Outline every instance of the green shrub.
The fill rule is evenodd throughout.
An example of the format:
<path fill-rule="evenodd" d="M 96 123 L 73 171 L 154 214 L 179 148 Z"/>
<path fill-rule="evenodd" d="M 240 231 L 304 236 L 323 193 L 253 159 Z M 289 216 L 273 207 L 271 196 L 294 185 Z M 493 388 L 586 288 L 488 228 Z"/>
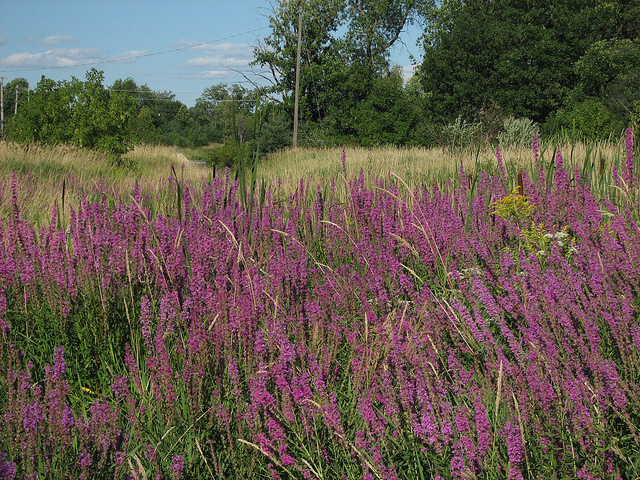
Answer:
<path fill-rule="evenodd" d="M 472 148 L 478 145 L 482 140 L 483 127 L 481 123 L 477 122 L 473 123 L 469 123 L 460 116 L 455 121 L 443 126 L 441 132 L 443 145 L 453 151 L 458 150 L 463 150 L 467 148 Z"/>
<path fill-rule="evenodd" d="M 502 148 L 523 147 L 530 146 L 534 137 L 540 132 L 537 124 L 531 120 L 526 118 L 519 118 L 509 117 L 504 120 L 503 126 L 504 130 L 497 135 L 498 142 Z"/>
<path fill-rule="evenodd" d="M 284 149 L 292 145 L 292 138 L 293 134 L 290 120 L 281 114 L 274 115 L 263 125 L 259 135 L 255 142 L 261 155 Z"/>
<path fill-rule="evenodd" d="M 572 137 L 571 139 L 575 141 L 580 140 L 603 140 L 608 138 L 612 135 L 616 136 L 620 134 L 624 128 L 624 124 L 605 106 L 602 100 L 592 97 L 588 97 L 583 100 L 576 102 L 558 110 L 549 121 L 547 125 L 552 134 L 562 132 Z"/>
<path fill-rule="evenodd" d="M 245 158 L 249 153 L 249 144 L 245 143 L 237 146 L 234 142 L 227 142 L 222 145 L 212 150 L 210 154 L 210 162 L 214 164 L 217 167 L 230 167 L 236 164 L 240 158 Z"/>

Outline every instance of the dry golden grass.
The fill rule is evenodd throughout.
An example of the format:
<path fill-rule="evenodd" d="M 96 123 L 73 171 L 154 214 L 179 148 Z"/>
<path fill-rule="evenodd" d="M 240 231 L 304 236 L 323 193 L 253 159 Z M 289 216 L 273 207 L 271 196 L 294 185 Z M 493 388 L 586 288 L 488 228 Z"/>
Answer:
<path fill-rule="evenodd" d="M 183 170 L 184 180 L 198 180 L 206 174 L 201 165 L 190 162 L 179 156 L 180 150 L 175 147 L 139 145 L 122 157 L 122 166 L 115 165 L 109 161 L 106 155 L 93 151 L 66 145 L 54 146 L 30 145 L 26 146 L 0 141 L 0 172 L 4 174 L 11 173 L 29 173 L 43 181 L 60 180 L 70 175 L 83 180 L 89 180 L 99 178 L 109 179 L 113 178 L 126 183 L 140 181 L 150 184 L 162 183 L 170 175 L 171 164 L 175 166 L 176 170 Z M 184 162 L 185 168 L 180 168 Z"/>
<path fill-rule="evenodd" d="M 67 206 L 77 205 L 90 186 L 102 183 L 103 189 L 115 198 L 131 193 L 136 183 L 140 184 L 145 194 L 155 198 L 166 196 L 173 183 L 171 166 L 174 165 L 179 182 L 197 187 L 209 176 L 210 169 L 178 157 L 179 149 L 170 147 L 138 146 L 123 157 L 121 166 L 113 165 L 105 155 L 71 146 L 24 146 L 0 141 L 0 218 L 9 212 L 11 174 L 15 173 L 19 177 L 17 193 L 23 207 L 22 215 L 39 226 L 47 223 L 53 210 L 62 207 L 64 181 L 64 201 Z M 69 215 L 66 207 L 64 215 Z"/>
<path fill-rule="evenodd" d="M 371 184 L 374 178 L 386 178 L 392 174 L 399 176 L 412 188 L 420 184 L 451 179 L 459 172 L 461 163 L 468 174 L 480 171 L 494 171 L 497 167 L 495 150 L 491 148 L 484 148 L 478 151 L 467 150 L 454 152 L 441 148 L 433 148 L 429 149 L 416 147 L 408 148 L 379 147 L 381 148 L 345 148 L 347 178 L 363 173 L 366 183 Z M 272 154 L 259 164 L 258 178 L 264 178 L 267 184 L 273 184 L 280 179 L 284 191 L 294 191 L 302 177 L 310 185 L 338 182 L 342 172 L 341 156 L 342 148 L 312 149 L 299 149 L 286 150 Z M 611 142 L 568 144 L 570 143 L 540 145 L 542 157 L 547 162 L 555 157 L 554 152 L 559 148 L 562 152 L 566 165 L 582 167 L 586 158 L 596 159 L 605 158 L 610 165 L 624 157 L 624 141 Z M 531 170 L 533 163 L 533 153 L 531 147 L 503 150 L 502 155 L 508 168 Z"/>

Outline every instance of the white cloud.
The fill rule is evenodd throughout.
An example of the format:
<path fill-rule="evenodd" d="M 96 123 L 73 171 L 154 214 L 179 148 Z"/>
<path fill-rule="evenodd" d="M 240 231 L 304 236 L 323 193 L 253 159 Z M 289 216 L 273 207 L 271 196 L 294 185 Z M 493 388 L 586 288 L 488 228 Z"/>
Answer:
<path fill-rule="evenodd" d="M 406 80 L 410 79 L 415 73 L 417 69 L 419 66 L 419 64 L 415 64 L 411 65 L 405 65 L 402 70 L 403 78 Z"/>
<path fill-rule="evenodd" d="M 201 52 L 201 55 L 188 60 L 183 65 L 184 67 L 197 69 L 209 67 L 214 67 L 227 66 L 236 67 L 247 66 L 253 58 L 253 47 L 247 43 L 221 43 L 217 44 L 201 44 L 188 49 L 197 52 Z"/>
<path fill-rule="evenodd" d="M 0 66 L 7 67 L 36 68 L 52 68 L 70 67 L 99 61 L 96 50 L 90 49 L 74 48 L 76 49 L 52 49 L 45 52 L 37 53 L 30 53 L 26 52 L 14 54 L 0 60 Z"/>
<path fill-rule="evenodd" d="M 148 50 L 130 50 L 132 51 L 127 51 L 115 57 L 114 56 L 114 61 L 118 61 L 118 63 L 125 63 L 132 62 L 138 59 L 152 54 L 152 52 Z"/>
<path fill-rule="evenodd" d="M 235 68 L 248 66 L 250 60 L 234 58 L 223 58 L 216 56 L 203 56 L 191 59 L 184 63 L 186 67 L 193 68 L 201 68 L 227 66 L 231 68 Z"/>
<path fill-rule="evenodd" d="M 46 37 L 41 41 L 45 45 L 53 45 L 63 43 L 72 43 L 76 41 L 75 37 L 68 35 L 60 35 L 58 36 L 50 36 Z"/>
<path fill-rule="evenodd" d="M 209 70 L 207 71 L 202 71 L 200 75 L 197 76 L 200 78 L 214 79 L 221 78 L 225 78 L 229 76 L 230 74 L 229 70 Z"/>
<path fill-rule="evenodd" d="M 54 36 L 49 36 L 42 38 L 31 36 L 25 39 L 27 43 L 33 43 L 47 45 L 54 45 L 62 43 L 76 43 L 76 37 L 69 35 L 56 35 Z"/>

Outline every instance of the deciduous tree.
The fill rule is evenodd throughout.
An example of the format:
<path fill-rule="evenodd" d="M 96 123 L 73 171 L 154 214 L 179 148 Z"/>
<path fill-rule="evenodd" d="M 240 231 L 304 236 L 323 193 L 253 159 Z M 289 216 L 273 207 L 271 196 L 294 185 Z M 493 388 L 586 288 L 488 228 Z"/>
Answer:
<path fill-rule="evenodd" d="M 424 38 L 424 57 L 419 71 L 425 91 L 432 92 L 432 108 L 447 121 L 459 115 L 471 116 L 485 106 L 494 104 L 502 107 L 506 114 L 541 121 L 562 105 L 564 100 L 577 85 L 579 78 L 573 67 L 594 42 L 618 36 L 622 19 L 620 2 L 593 0 L 565 0 L 550 2 L 535 0 L 524 2 L 517 0 L 445 0 L 431 14 Z"/>
<path fill-rule="evenodd" d="M 136 111 L 138 105 L 132 96 L 122 92 L 111 93 L 103 85 L 104 77 L 103 72 L 93 69 L 86 74 L 85 82 L 74 78 L 70 81 L 62 81 L 56 82 L 43 76 L 37 87 L 30 95 L 30 100 L 8 124 L 7 138 L 22 142 L 39 142 L 51 144 L 69 143 L 85 148 L 102 150 L 117 158 L 132 146 L 128 124 L 129 120 Z"/>
<path fill-rule="evenodd" d="M 432 4 L 432 0 L 317 0 L 291 1 L 281 0 L 274 5 L 269 19 L 271 32 L 255 50 L 253 63 L 270 68 L 274 91 L 283 97 L 282 107 L 288 116 L 293 117 L 293 96 L 295 85 L 298 16 L 301 11 L 303 18 L 300 84 L 300 117 L 302 122 L 321 124 L 321 130 L 336 138 L 357 136 L 362 129 L 363 112 L 371 109 L 374 104 L 388 102 L 388 99 L 372 99 L 371 95 L 381 93 L 383 84 L 390 88 L 383 96 L 396 90 L 392 82 L 376 82 L 390 75 L 389 50 L 398 41 L 405 26 L 419 18 Z"/>

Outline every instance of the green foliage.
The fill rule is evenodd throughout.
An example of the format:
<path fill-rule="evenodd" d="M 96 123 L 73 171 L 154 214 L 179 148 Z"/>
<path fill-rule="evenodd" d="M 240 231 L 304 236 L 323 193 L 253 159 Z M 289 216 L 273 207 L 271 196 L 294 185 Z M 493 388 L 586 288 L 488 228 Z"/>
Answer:
<path fill-rule="evenodd" d="M 16 78 L 3 85 L 3 112 L 5 120 L 13 116 L 16 110 L 16 97 L 18 100 L 18 107 L 21 111 L 21 107 L 27 103 L 29 85 L 27 80 L 23 78 Z"/>
<path fill-rule="evenodd" d="M 147 144 L 158 144 L 160 139 L 158 130 L 155 124 L 155 120 L 152 109 L 148 106 L 142 106 L 136 115 L 131 117 L 129 124 L 129 128 L 134 132 L 136 137 L 139 142 Z"/>
<path fill-rule="evenodd" d="M 386 60 L 390 49 L 398 39 L 406 24 L 412 24 L 435 3 L 431 0 L 348 0 L 348 16 L 349 28 L 345 38 L 345 44 L 350 47 L 352 54 L 359 58 L 364 58 L 370 64 L 383 69 L 388 67 Z"/>
<path fill-rule="evenodd" d="M 620 6 L 613 2 L 580 1 L 578 6 L 571 1 L 522 3 L 511 0 L 502 0 L 494 2 L 449 0 L 441 2 L 428 17 L 429 25 L 424 38 L 424 56 L 419 72 L 425 91 L 433 93 L 431 106 L 437 114 L 449 121 L 459 115 L 469 117 L 487 105 L 499 104 L 508 115 L 541 122 L 560 105 L 565 97 L 579 83 L 573 67 L 594 42 L 617 36 L 621 11 Z"/>
<path fill-rule="evenodd" d="M 634 70 L 640 69 L 640 45 L 637 40 L 619 39 L 603 40 L 593 43 L 581 58 L 575 64 L 575 69 L 580 78 L 585 94 L 594 96 L 598 96 L 611 88 L 612 82 L 617 82 Z"/>
<path fill-rule="evenodd" d="M 292 146 L 292 137 L 293 133 L 290 119 L 285 116 L 281 111 L 268 116 L 262 128 L 259 136 L 254 139 L 254 143 L 261 155 L 265 155 L 269 153 Z"/>
<path fill-rule="evenodd" d="M 356 128 L 359 133 L 360 144 L 366 147 L 384 145 L 401 145 L 406 143 L 410 137 L 412 127 L 415 121 L 415 114 L 408 96 L 403 87 L 403 81 L 400 69 L 396 68 L 386 77 L 374 80 L 370 95 L 357 105 L 355 114 L 356 122 Z"/>
<path fill-rule="evenodd" d="M 117 159 L 132 147 L 127 126 L 136 109 L 137 104 L 131 96 L 119 92 L 111 93 L 103 86 L 104 73 L 93 69 L 86 74 L 86 81 L 81 81 L 74 78 L 70 81 L 55 82 L 43 77 L 35 90 L 30 93 L 30 100 L 7 125 L 7 139 L 23 143 L 72 144 L 83 148 L 96 149 L 108 153 Z"/>
<path fill-rule="evenodd" d="M 593 97 L 589 97 L 582 100 L 570 103 L 565 107 L 561 108 L 553 115 L 549 119 L 545 126 L 548 133 L 565 132 L 574 142 L 582 139 L 591 140 L 603 140 L 609 138 L 612 134 L 619 135 L 624 129 L 625 125 L 606 107 L 601 99 Z"/>
<path fill-rule="evenodd" d="M 539 133 L 539 128 L 532 120 L 523 118 L 519 119 L 513 117 L 509 117 L 504 120 L 503 126 L 504 130 L 497 135 L 498 142 L 502 148 L 521 147 L 530 146 L 534 137 Z"/>
<path fill-rule="evenodd" d="M 609 110 L 625 124 L 629 121 L 634 102 L 640 99 L 640 39 L 617 38 L 604 40 L 594 43 L 580 60 L 576 62 L 575 69 L 580 78 L 580 89 L 586 95 L 600 98 Z"/>
<path fill-rule="evenodd" d="M 271 32 L 255 50 L 253 64 L 268 67 L 272 74 L 274 85 L 270 90 L 283 96 L 283 109 L 291 115 L 293 111 L 293 94 L 295 87 L 295 77 L 297 58 L 297 43 L 298 15 L 301 10 L 304 19 L 302 35 L 301 64 L 305 67 L 301 69 L 300 86 L 300 116 L 301 120 L 312 119 L 317 121 L 323 104 L 321 97 L 330 92 L 325 86 L 329 76 L 335 72 L 339 64 L 334 61 L 338 44 L 333 35 L 342 24 L 346 4 L 345 0 L 312 0 L 303 2 L 278 1 L 272 6 L 273 10 L 269 18 Z"/>
<path fill-rule="evenodd" d="M 211 150 L 210 157 L 210 162 L 217 167 L 230 167 L 236 164 L 239 158 L 244 158 L 248 156 L 250 150 L 249 144 L 245 143 L 238 146 L 234 141 L 229 141 Z"/>
<path fill-rule="evenodd" d="M 407 103 L 401 80 L 398 84 L 388 62 L 390 48 L 398 41 L 399 34 L 408 23 L 412 23 L 432 2 L 428 0 L 389 0 L 372 2 L 367 0 L 344 0 L 295 2 L 281 1 L 275 2 L 270 19 L 271 32 L 254 52 L 254 64 L 269 68 L 273 77 L 273 87 L 268 90 L 282 96 L 281 108 L 287 116 L 293 117 L 297 46 L 298 14 L 302 11 L 303 21 L 301 59 L 299 116 L 303 124 L 313 122 L 320 126 L 313 130 L 313 144 L 330 144 L 344 142 L 371 145 L 406 143 L 411 136 L 411 128 L 416 118 L 408 120 Z"/>
<path fill-rule="evenodd" d="M 197 100 L 194 108 L 200 117 L 208 123 L 217 136 L 213 141 L 221 142 L 233 138 L 237 132 L 240 142 L 250 141 L 251 131 L 251 115 L 256 102 L 256 92 L 246 89 L 239 85 L 230 85 L 222 83 L 207 88 Z"/>
<path fill-rule="evenodd" d="M 73 133 L 71 121 L 72 113 L 70 106 L 74 100 L 75 95 L 69 82 L 55 82 L 43 76 L 37 87 L 30 95 L 30 100 L 26 108 L 20 110 L 19 114 L 10 119 L 7 123 L 5 131 L 6 138 L 20 143 L 31 143 L 35 142 L 53 144 L 70 143 Z"/>
<path fill-rule="evenodd" d="M 443 145 L 455 150 L 498 142 L 504 147 L 528 145 L 539 124 L 547 135 L 570 131 L 574 138 L 601 139 L 617 134 L 631 123 L 635 103 L 640 100 L 640 10 L 634 2 L 589 0 L 549 2 L 430 0 L 278 0 L 271 3 L 268 34 L 254 50 L 254 63 L 269 70 L 272 84 L 254 91 L 223 83 L 206 88 L 194 106 L 188 109 L 170 92 L 156 92 L 128 77 L 105 89 L 102 73 L 92 69 L 85 79 L 55 82 L 44 78 L 25 103 L 26 79 L 15 79 L 5 86 L 6 137 L 19 142 L 68 143 L 104 151 L 117 158 L 137 143 L 163 144 L 194 148 L 239 138 L 240 143 L 249 142 L 263 154 L 289 146 L 293 114 L 299 13 L 303 14 L 299 110 L 300 143 L 313 146 L 352 145 Z M 405 83 L 400 70 L 389 63 L 391 49 L 402 40 L 402 30 L 418 21 L 426 26 L 422 38 L 423 58 L 414 78 Z M 261 140 L 255 137 L 254 106 L 257 98 L 278 98 L 262 122 Z M 20 95 L 18 114 L 14 116 L 15 91 Z"/>
<path fill-rule="evenodd" d="M 468 148 L 474 148 L 482 142 L 483 134 L 483 128 L 480 122 L 469 123 L 460 116 L 455 120 L 441 128 L 441 143 L 451 151 L 459 151 Z"/>

